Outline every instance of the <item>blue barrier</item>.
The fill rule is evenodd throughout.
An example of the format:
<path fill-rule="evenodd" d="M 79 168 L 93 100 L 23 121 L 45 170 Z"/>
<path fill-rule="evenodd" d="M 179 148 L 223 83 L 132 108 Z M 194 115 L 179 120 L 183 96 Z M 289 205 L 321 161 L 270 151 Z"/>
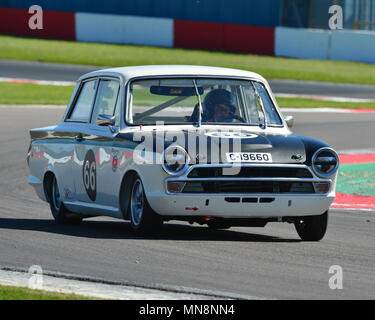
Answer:
<path fill-rule="evenodd" d="M 37 4 L 41 6 L 44 10 L 74 12 L 103 13 L 112 14 L 157 17 L 163 17 L 177 19 L 210 22 L 231 23 L 273 27 L 279 25 L 280 20 L 281 0 L 177 0 L 101 0 L 66 0 L 62 1 L 38 0 Z M 35 2 L 28 0 L 0 0 L 0 7 L 19 8 L 27 9 Z"/>

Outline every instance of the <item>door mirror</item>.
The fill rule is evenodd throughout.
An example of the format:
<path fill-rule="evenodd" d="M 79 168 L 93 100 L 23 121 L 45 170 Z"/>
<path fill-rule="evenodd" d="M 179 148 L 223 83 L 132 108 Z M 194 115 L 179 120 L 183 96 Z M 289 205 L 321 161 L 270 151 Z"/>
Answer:
<path fill-rule="evenodd" d="M 284 119 L 287 124 L 289 128 L 292 128 L 294 124 L 294 117 L 292 116 L 285 116 Z"/>
<path fill-rule="evenodd" d="M 111 126 L 115 125 L 116 119 L 116 117 L 114 116 L 102 114 L 99 114 L 97 118 L 97 124 L 100 126 L 107 126 L 111 125 Z"/>

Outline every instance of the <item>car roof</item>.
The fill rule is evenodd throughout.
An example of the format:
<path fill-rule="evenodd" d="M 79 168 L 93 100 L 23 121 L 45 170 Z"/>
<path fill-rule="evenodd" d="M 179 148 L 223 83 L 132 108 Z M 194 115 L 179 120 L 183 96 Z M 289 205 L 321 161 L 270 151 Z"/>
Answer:
<path fill-rule="evenodd" d="M 191 65 L 148 65 L 142 66 L 121 67 L 104 69 L 95 71 L 83 75 L 77 80 L 79 81 L 88 78 L 98 76 L 121 76 L 126 83 L 130 79 L 138 77 L 157 76 L 179 76 L 183 75 L 190 76 L 216 76 L 249 78 L 261 81 L 266 81 L 263 77 L 258 74 L 253 72 L 229 68 Z"/>

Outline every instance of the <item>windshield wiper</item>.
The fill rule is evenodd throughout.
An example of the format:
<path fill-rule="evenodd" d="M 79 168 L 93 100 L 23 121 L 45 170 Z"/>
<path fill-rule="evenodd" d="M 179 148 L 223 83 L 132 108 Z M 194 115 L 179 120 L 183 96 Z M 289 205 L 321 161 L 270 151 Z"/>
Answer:
<path fill-rule="evenodd" d="M 193 79 L 193 82 L 196 94 L 198 99 L 199 109 L 198 123 L 198 127 L 202 126 L 201 125 L 202 120 L 202 116 L 203 110 L 200 96 L 198 88 L 196 84 L 195 79 Z"/>

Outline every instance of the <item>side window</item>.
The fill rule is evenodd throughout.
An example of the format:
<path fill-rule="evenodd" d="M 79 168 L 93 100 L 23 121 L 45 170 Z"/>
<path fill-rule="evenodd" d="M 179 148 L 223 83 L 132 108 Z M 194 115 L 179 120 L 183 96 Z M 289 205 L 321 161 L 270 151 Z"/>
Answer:
<path fill-rule="evenodd" d="M 95 102 L 93 114 L 91 119 L 91 123 L 96 123 L 98 115 L 104 114 L 102 115 L 114 116 L 116 109 L 116 103 L 118 99 L 119 90 L 120 86 L 118 81 L 112 80 L 100 80 L 96 101 Z"/>
<path fill-rule="evenodd" d="M 79 96 L 75 104 L 74 108 L 69 117 L 70 120 L 78 121 L 89 122 L 93 103 L 94 102 L 97 80 L 92 80 L 84 83 L 80 91 Z"/>

